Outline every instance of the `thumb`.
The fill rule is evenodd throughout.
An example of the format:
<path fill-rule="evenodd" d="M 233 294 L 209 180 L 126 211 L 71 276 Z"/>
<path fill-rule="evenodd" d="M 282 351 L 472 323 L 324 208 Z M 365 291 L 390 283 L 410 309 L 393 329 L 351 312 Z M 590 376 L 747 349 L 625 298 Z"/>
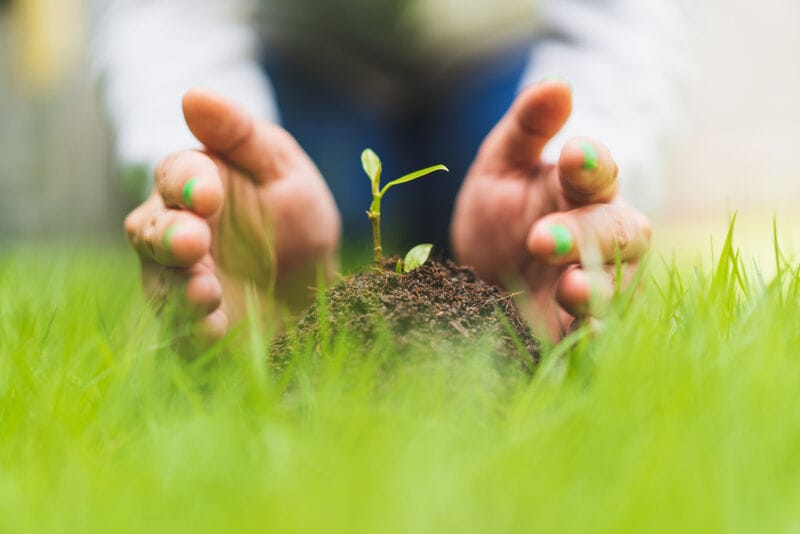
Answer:
<path fill-rule="evenodd" d="M 287 160 L 283 155 L 298 146 L 289 134 L 279 127 L 254 120 L 252 116 L 238 105 L 210 90 L 195 88 L 185 93 L 182 103 L 185 120 L 191 132 L 209 151 L 218 155 L 228 162 L 240 167 L 258 181 L 281 176 L 286 170 L 281 168 Z"/>
<path fill-rule="evenodd" d="M 530 169 L 539 163 L 542 151 L 547 143 L 563 126 L 571 114 L 572 104 L 571 88 L 568 83 L 560 80 L 550 80 L 528 87 L 519 94 L 509 110 L 487 137 L 481 148 L 476 161 L 486 165 Z"/>

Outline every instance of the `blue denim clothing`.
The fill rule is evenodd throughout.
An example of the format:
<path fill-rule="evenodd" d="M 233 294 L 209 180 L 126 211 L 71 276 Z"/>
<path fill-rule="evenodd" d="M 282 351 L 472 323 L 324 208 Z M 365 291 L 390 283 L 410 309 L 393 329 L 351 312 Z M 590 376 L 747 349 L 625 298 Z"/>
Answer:
<path fill-rule="evenodd" d="M 370 228 L 365 212 L 371 200 L 368 180 L 360 165 L 360 153 L 366 147 L 372 147 L 383 161 L 383 183 L 419 168 L 439 163 L 449 166 L 450 174 L 437 173 L 421 180 L 392 189 L 385 198 L 382 208 L 384 232 L 396 253 L 413 243 L 432 242 L 440 252 L 447 249 L 449 224 L 457 191 L 482 140 L 509 107 L 517 91 L 522 74 L 530 58 L 530 45 L 514 49 L 472 65 L 428 92 L 423 91 L 398 113 L 389 114 L 357 97 L 357 91 L 343 90 L 341 85 L 331 86 L 286 57 L 269 57 L 264 60 L 264 65 L 273 84 L 283 126 L 294 136 L 315 162 L 330 186 L 342 215 L 344 240 L 362 239 L 369 235 Z"/>

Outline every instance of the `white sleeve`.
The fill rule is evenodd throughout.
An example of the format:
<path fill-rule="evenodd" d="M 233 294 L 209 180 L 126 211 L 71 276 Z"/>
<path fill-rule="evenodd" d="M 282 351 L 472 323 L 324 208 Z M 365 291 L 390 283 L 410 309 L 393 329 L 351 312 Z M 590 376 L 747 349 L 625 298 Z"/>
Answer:
<path fill-rule="evenodd" d="M 561 147 L 568 138 L 581 135 L 595 138 L 608 146 L 620 166 L 621 191 L 635 206 L 646 210 L 656 207 L 662 197 L 664 167 L 682 115 L 682 95 L 689 70 L 688 55 L 688 28 L 686 9 L 679 0 L 542 0 L 543 38 L 534 49 L 523 83 L 533 83 L 549 76 L 561 76 L 573 85 L 573 115 L 561 133 L 546 147 L 545 156 L 553 162 L 557 159 Z"/>
<path fill-rule="evenodd" d="M 92 51 L 94 72 L 100 81 L 103 98 L 113 128 L 115 153 L 122 167 L 140 166 L 151 170 L 158 161 L 175 150 L 198 146 L 183 120 L 181 109 L 181 95 L 191 87 L 202 86 L 215 90 L 240 103 L 256 116 L 266 120 L 277 121 L 277 113 L 271 87 L 256 58 L 258 42 L 255 31 L 246 23 L 249 5 L 246 0 L 98 0 L 94 7 Z"/>

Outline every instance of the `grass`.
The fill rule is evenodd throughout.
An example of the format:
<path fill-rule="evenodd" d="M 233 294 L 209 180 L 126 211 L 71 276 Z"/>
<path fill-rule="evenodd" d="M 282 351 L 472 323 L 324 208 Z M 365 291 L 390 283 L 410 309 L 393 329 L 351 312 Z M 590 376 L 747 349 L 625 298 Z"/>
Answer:
<path fill-rule="evenodd" d="M 123 249 L 16 246 L 0 255 L 0 532 L 298 531 L 386 532 L 619 531 L 789 531 L 800 527 L 800 272 L 777 248 L 773 265 L 750 266 L 737 251 L 729 235 L 713 262 L 682 268 L 652 257 L 649 287 L 631 305 L 620 304 L 601 335 L 590 341 L 581 333 L 548 352 L 533 381 L 506 387 L 480 350 L 460 363 L 400 363 L 388 377 L 379 369 L 392 355 L 390 346 L 378 342 L 367 358 L 353 359 L 346 344 L 333 339 L 322 360 L 300 354 L 288 381 L 272 375 L 261 357 L 266 341 L 255 334 L 231 344 L 226 359 L 210 357 L 188 362 L 176 357 L 140 298 L 133 256 Z"/>

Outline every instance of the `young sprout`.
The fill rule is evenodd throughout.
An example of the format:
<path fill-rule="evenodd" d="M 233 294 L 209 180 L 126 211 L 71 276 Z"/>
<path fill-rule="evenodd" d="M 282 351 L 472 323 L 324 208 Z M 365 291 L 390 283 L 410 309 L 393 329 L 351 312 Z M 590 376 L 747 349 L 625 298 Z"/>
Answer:
<path fill-rule="evenodd" d="M 381 201 L 385 193 L 393 186 L 413 181 L 438 170 L 450 171 L 443 165 L 439 164 L 410 173 L 391 181 L 381 188 L 380 180 L 382 169 L 380 158 L 368 147 L 361 154 L 362 167 L 369 178 L 371 183 L 373 199 L 367 214 L 372 224 L 374 261 L 380 267 L 383 260 L 383 253 L 381 241 L 380 220 Z"/>
<path fill-rule="evenodd" d="M 408 273 L 422 266 L 429 258 L 433 245 L 431 244 L 419 244 L 409 250 L 404 259 L 398 261 L 396 267 L 397 274 Z"/>

